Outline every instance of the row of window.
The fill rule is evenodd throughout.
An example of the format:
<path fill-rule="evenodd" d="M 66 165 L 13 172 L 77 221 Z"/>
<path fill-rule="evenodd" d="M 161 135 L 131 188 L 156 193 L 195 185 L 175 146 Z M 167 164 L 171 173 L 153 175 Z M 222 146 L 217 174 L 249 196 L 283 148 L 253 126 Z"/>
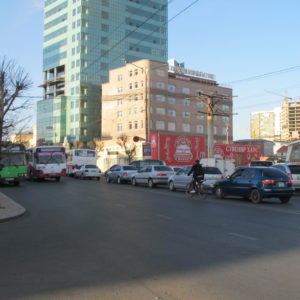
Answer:
<path fill-rule="evenodd" d="M 157 131 L 158 130 L 176 131 L 179 130 L 179 125 L 174 122 L 156 121 L 155 126 Z M 130 130 L 139 129 L 143 129 L 144 125 L 143 120 L 139 121 L 129 121 L 128 124 L 127 129 Z M 184 132 L 191 132 L 191 124 L 187 123 L 182 123 L 181 126 L 181 130 Z M 205 133 L 205 129 L 203 125 L 196 125 L 195 129 L 196 133 L 200 134 L 204 134 Z M 125 124 L 121 123 L 118 123 L 117 126 L 117 132 L 121 132 L 126 129 L 122 126 Z M 223 127 L 224 128 L 219 128 L 219 130 L 221 129 L 222 130 L 221 134 L 225 136 L 228 132 L 228 129 Z M 214 131 L 214 134 L 218 134 L 218 128 L 215 126 L 213 127 Z M 152 123 L 150 127 L 152 128 Z"/>

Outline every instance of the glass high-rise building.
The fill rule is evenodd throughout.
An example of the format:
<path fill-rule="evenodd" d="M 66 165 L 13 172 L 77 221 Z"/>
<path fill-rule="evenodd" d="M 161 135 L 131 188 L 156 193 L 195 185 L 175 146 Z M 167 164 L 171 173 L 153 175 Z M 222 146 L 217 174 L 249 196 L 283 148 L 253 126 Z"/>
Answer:
<path fill-rule="evenodd" d="M 62 143 L 65 137 L 82 141 L 87 141 L 100 136 L 101 116 L 100 108 L 101 84 L 108 81 L 108 70 L 124 65 L 124 60 L 130 62 L 145 58 L 163 62 L 167 62 L 167 0 L 45 0 L 44 19 L 43 65 L 44 79 L 42 86 L 44 90 L 44 99 L 37 103 L 37 141 L 44 142 Z"/>

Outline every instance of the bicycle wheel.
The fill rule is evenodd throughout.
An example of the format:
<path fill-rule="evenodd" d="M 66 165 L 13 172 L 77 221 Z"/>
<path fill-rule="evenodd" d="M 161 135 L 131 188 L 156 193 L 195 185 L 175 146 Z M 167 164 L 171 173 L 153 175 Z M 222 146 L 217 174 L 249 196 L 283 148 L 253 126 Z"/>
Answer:
<path fill-rule="evenodd" d="M 191 182 L 186 185 L 185 193 L 191 197 L 192 197 L 196 194 L 195 193 L 193 186 L 193 182 Z"/>
<path fill-rule="evenodd" d="M 199 192 L 198 194 L 201 200 L 205 200 L 208 194 L 207 188 L 201 183 L 199 186 Z"/>

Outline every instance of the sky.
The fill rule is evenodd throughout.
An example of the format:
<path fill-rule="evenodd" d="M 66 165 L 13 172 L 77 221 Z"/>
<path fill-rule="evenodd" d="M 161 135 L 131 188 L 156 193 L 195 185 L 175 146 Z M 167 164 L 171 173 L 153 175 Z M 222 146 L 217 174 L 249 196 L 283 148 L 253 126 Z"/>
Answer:
<path fill-rule="evenodd" d="M 277 106 L 281 106 L 284 94 L 290 97 L 300 97 L 300 42 L 299 37 L 300 20 L 299 16 L 300 6 L 300 0 L 250 0 L 169 0 L 169 19 L 173 19 L 168 23 L 169 57 L 185 63 L 186 68 L 215 74 L 219 84 L 229 84 L 233 91 L 233 109 L 234 115 L 233 134 L 235 139 L 250 138 L 250 114 L 255 111 L 272 110 Z M 0 48 L 0 57 L 4 55 L 13 59 L 29 73 L 33 83 L 33 87 L 28 94 L 35 96 L 42 96 L 42 91 L 38 86 L 43 82 L 42 65 L 43 0 L 0 0 L 1 5 L 0 16 L 1 39 Z M 261 78 L 261 74 L 270 74 Z M 182 14 L 178 13 L 187 8 Z"/>

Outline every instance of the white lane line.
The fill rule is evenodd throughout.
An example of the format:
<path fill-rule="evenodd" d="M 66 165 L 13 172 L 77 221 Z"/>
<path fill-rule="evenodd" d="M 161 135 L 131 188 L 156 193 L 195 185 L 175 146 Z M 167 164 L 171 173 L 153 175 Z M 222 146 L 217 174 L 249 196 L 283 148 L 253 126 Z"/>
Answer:
<path fill-rule="evenodd" d="M 250 236 L 249 236 L 236 233 L 232 232 L 231 233 L 227 233 L 230 235 L 241 238 L 250 240 L 254 241 L 258 239 Z"/>
<path fill-rule="evenodd" d="M 165 215 L 157 214 L 156 213 L 156 217 L 157 217 L 168 220 L 172 220 L 172 218 Z"/>

